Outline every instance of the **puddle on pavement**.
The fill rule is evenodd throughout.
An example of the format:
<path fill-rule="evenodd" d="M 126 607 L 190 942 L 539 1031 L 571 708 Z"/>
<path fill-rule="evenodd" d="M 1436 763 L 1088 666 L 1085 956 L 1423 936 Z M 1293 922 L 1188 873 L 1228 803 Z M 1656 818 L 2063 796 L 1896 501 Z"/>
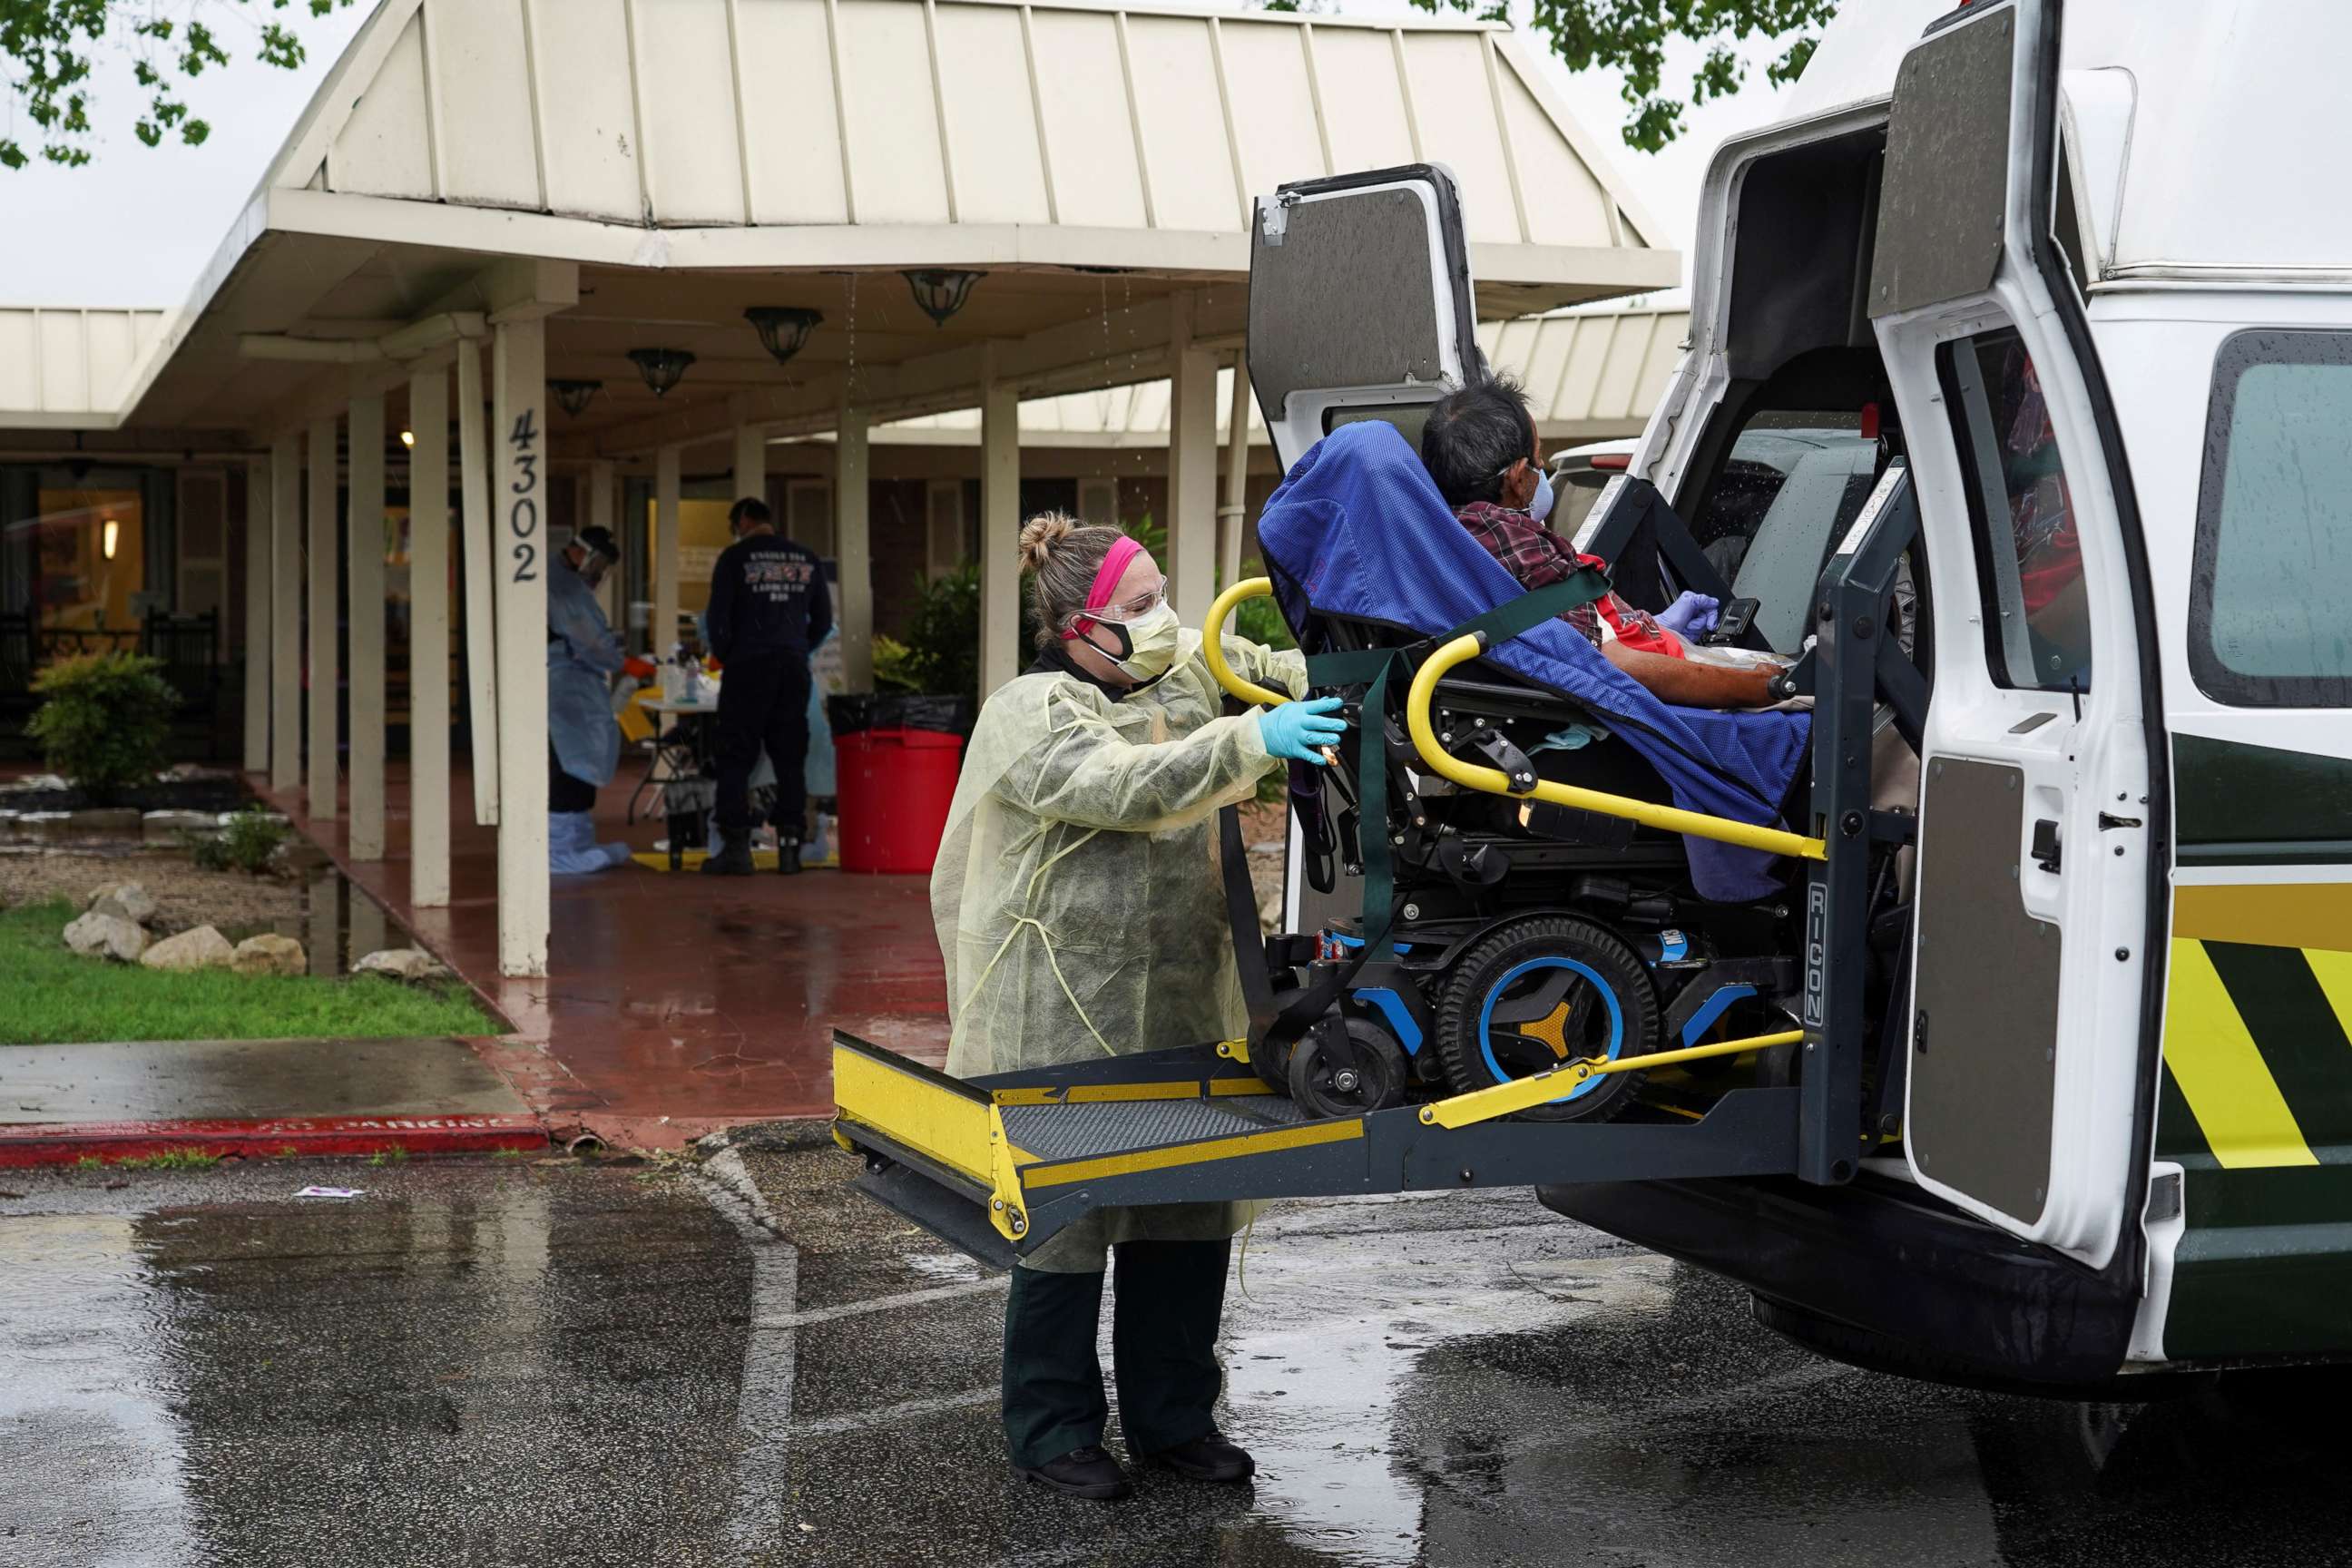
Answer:
<path fill-rule="evenodd" d="M 1260 1459 L 1254 1489 L 1150 1480 L 1121 1509 L 1076 1508 L 1005 1482 L 992 1401 L 995 1293 L 940 1294 L 978 1271 L 943 1255 L 913 1270 L 923 1300 L 803 1312 L 827 1270 L 864 1265 L 799 1249 L 684 1182 L 641 1182 L 620 1171 L 418 1164 L 400 1168 L 249 1166 L 191 1178 L 141 1174 L 123 1194 L 56 1182 L 0 1208 L 0 1560 L 11 1563 L 367 1563 L 580 1560 L 702 1563 L 1249 1563 L 1254 1568 L 1471 1568 L 1549 1561 L 1745 1567 L 2338 1562 L 2351 1517 L 2339 1480 L 2352 1439 L 2306 1414 L 2327 1406 L 2312 1373 L 2272 1395 L 2096 1406 L 1958 1392 L 1864 1373 L 1811 1357 L 1754 1327 L 1740 1292 L 1696 1271 L 1528 1214 L 1514 1224 L 1294 1205 L 1259 1223 L 1243 1289 L 1228 1289 L 1226 1427 Z M 812 1395 L 854 1357 L 872 1391 L 819 1420 Z M 294 1190 L 320 1180 L 366 1189 L 351 1202 L 299 1202 Z"/>
<path fill-rule="evenodd" d="M 301 913 L 269 921 L 221 926 L 222 935 L 233 944 L 257 934 L 280 934 L 303 942 L 311 974 L 331 977 L 348 973 L 352 961 L 388 947 L 409 944 L 410 939 L 382 905 L 331 866 L 308 868 L 303 874 Z"/>

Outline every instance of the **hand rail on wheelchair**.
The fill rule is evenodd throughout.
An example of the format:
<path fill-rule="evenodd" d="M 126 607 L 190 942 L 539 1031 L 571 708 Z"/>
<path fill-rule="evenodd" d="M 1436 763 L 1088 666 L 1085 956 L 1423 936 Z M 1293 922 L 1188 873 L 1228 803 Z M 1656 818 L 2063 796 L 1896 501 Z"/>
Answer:
<path fill-rule="evenodd" d="M 1221 594 L 1213 605 L 1203 628 L 1202 655 L 1210 671 L 1221 688 L 1240 700 L 1272 707 L 1292 700 L 1286 694 L 1258 686 L 1234 674 L 1224 658 L 1222 645 L 1224 624 L 1241 603 L 1250 598 L 1271 596 L 1274 588 L 1269 578 L 1260 577 L 1239 581 Z"/>
<path fill-rule="evenodd" d="M 1529 791 L 1514 791 L 1507 775 L 1496 769 L 1463 762 L 1447 752 L 1439 742 L 1429 717 L 1437 685 L 1446 672 L 1487 652 L 1487 638 L 1467 634 L 1440 647 L 1423 664 L 1411 685 L 1406 713 L 1409 733 L 1421 757 L 1435 773 L 1465 788 L 1514 799 L 1531 799 L 1634 821 L 1642 825 L 1768 852 L 1813 860 L 1826 860 L 1825 841 L 1790 832 L 1548 781 L 1538 781 Z"/>

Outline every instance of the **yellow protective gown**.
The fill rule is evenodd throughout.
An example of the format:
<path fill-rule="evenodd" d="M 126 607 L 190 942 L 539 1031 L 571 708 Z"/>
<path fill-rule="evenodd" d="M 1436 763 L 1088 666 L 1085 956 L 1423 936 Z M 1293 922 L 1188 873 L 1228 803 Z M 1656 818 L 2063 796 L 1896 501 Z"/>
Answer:
<path fill-rule="evenodd" d="M 981 710 L 932 877 L 932 908 L 946 968 L 953 1029 L 947 1070 L 964 1078 L 1238 1037 L 1246 1027 L 1217 853 L 1216 811 L 1253 797 L 1262 779 L 1286 765 L 1264 750 L 1255 712 L 1221 717 L 1223 699 L 1200 652 L 1200 635 L 1187 629 L 1172 670 L 1154 685 L 1118 698 L 1066 671 L 1033 671 L 999 689 Z M 1024 1266 L 1068 1273 L 1101 1270 L 1110 1243 L 1129 1239 L 1210 1239 L 1234 1234 L 1248 1210 L 1218 1202 L 1099 1211 L 1044 1245 Z M 1304 694 L 1304 658 L 1228 637 L 1223 646 L 1230 666 L 1250 682 Z"/>

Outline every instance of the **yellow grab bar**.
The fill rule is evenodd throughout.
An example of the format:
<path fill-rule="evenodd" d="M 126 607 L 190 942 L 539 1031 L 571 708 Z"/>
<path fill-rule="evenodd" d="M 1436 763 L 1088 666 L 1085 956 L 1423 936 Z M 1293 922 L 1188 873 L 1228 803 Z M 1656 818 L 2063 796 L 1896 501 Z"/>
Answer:
<path fill-rule="evenodd" d="M 1272 707 L 1291 701 L 1287 694 L 1271 690 L 1243 679 L 1231 669 L 1223 654 L 1222 641 L 1224 624 L 1242 601 L 1273 595 L 1270 578 L 1259 577 L 1238 582 L 1220 595 L 1213 605 L 1203 629 L 1202 655 L 1213 678 L 1226 692 L 1244 701 Z"/>
<path fill-rule="evenodd" d="M 1720 841 L 1738 847 L 1814 860 L 1827 858 L 1823 839 L 1548 781 L 1539 781 L 1527 793 L 1511 790 L 1507 776 L 1497 769 L 1460 762 L 1439 744 L 1430 718 L 1436 685 L 1448 671 L 1486 652 L 1485 638 L 1466 634 L 1441 647 L 1423 664 L 1410 689 L 1406 715 L 1410 735 L 1421 757 L 1435 773 L 1465 788 L 1516 799 L 1529 799 L 1632 820 L 1651 827 Z"/>
<path fill-rule="evenodd" d="M 1561 1098 L 1593 1078 L 1749 1052 L 1800 1042 L 1805 1037 L 1802 1029 L 1787 1031 L 1616 1059 L 1591 1058 L 1569 1063 L 1542 1073 L 1458 1095 L 1423 1107 L 1418 1115 L 1421 1123 L 1455 1129 L 1529 1109 Z"/>

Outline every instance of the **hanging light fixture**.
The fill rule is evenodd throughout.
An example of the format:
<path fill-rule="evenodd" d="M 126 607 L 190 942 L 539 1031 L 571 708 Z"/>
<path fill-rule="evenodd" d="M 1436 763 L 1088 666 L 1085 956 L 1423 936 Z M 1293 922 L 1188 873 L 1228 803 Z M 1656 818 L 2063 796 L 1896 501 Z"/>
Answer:
<path fill-rule="evenodd" d="M 109 517 L 102 521 L 102 552 L 104 559 L 111 563 L 117 556 L 120 532 L 120 521 Z"/>
<path fill-rule="evenodd" d="M 697 357 L 688 351 L 667 348 L 643 348 L 630 350 L 627 356 L 637 367 L 646 384 L 657 398 L 664 396 L 679 382 L 688 368 L 695 363 Z"/>
<path fill-rule="evenodd" d="M 548 386 L 565 413 L 575 417 L 583 414 L 603 384 L 600 380 L 560 379 L 549 381 Z"/>
<path fill-rule="evenodd" d="M 819 310 L 795 307 L 760 306 L 747 309 L 744 315 L 756 330 L 763 346 L 780 365 L 788 363 L 804 345 L 811 332 L 824 319 Z"/>
<path fill-rule="evenodd" d="M 984 275 L 978 271 L 935 269 L 916 269 L 904 272 L 918 305 L 940 326 L 962 308 L 972 287 Z"/>
<path fill-rule="evenodd" d="M 413 448 L 415 442 L 415 437 L 413 430 L 404 428 L 398 436 L 403 447 Z"/>

